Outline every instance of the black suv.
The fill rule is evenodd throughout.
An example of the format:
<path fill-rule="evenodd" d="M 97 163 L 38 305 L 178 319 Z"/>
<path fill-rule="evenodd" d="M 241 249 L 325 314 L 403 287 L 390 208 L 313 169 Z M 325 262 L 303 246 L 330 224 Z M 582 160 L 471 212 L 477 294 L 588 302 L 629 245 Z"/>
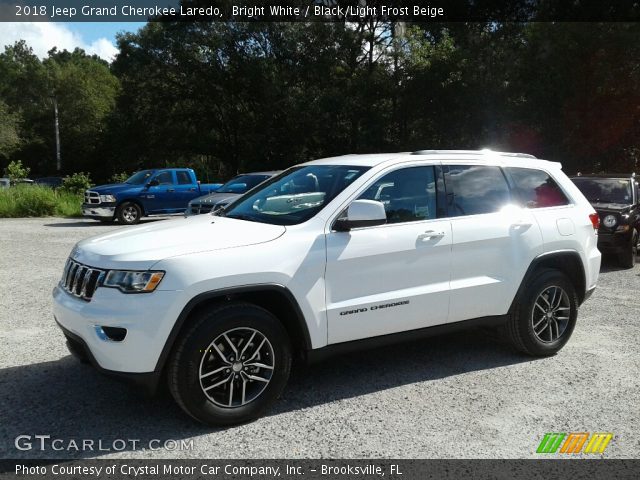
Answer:
<path fill-rule="evenodd" d="M 601 252 L 617 254 L 621 267 L 633 268 L 638 251 L 640 224 L 640 190 L 635 174 L 602 174 L 600 175 L 580 175 L 572 177 L 573 181 L 597 211 L 600 217 L 600 225 L 598 239 L 598 247 Z"/>

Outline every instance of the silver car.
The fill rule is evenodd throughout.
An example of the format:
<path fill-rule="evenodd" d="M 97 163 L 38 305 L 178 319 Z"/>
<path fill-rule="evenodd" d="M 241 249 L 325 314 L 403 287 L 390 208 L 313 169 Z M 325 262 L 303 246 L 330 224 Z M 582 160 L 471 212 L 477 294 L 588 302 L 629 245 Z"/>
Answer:
<path fill-rule="evenodd" d="M 279 171 L 268 171 L 266 172 L 257 172 L 238 175 L 224 184 L 217 190 L 213 193 L 196 198 L 190 201 L 184 215 L 188 216 L 207 213 L 218 210 L 224 207 L 248 191 L 270 178 L 281 172 Z"/>

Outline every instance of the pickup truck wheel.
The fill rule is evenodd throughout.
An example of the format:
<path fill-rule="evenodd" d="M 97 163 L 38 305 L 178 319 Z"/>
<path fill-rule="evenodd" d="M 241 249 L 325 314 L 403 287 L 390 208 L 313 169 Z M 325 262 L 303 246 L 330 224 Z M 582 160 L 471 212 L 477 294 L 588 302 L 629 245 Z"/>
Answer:
<path fill-rule="evenodd" d="M 289 377 L 292 356 L 288 335 L 281 323 L 269 312 L 257 306 L 246 303 L 234 303 L 199 313 L 190 327 L 178 340 L 169 362 L 167 373 L 169 388 L 174 398 L 184 411 L 200 422 L 213 426 L 224 426 L 247 422 L 262 415 L 281 394 Z"/>
<path fill-rule="evenodd" d="M 118 207 L 117 214 L 118 221 L 122 224 L 127 225 L 133 225 L 139 223 L 142 215 L 142 211 L 139 205 L 133 202 L 125 202 Z"/>
<path fill-rule="evenodd" d="M 574 286 L 564 274 L 555 270 L 541 270 L 522 295 L 510 316 L 506 329 L 510 341 L 514 347 L 524 353 L 534 356 L 548 356 L 556 353 L 568 342 L 576 323 L 578 308 L 577 296 Z"/>
<path fill-rule="evenodd" d="M 635 264 L 636 257 L 638 254 L 638 232 L 634 230 L 631 235 L 629 245 L 625 247 L 625 251 L 620 253 L 618 259 L 620 266 L 624 268 L 632 268 Z"/>

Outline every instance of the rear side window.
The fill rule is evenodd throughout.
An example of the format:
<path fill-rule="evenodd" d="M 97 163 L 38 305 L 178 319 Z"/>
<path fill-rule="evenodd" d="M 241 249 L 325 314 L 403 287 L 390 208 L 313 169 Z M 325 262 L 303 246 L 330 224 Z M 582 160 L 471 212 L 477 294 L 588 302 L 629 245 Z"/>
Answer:
<path fill-rule="evenodd" d="M 471 165 L 449 165 L 447 192 L 449 213 L 452 216 L 461 216 L 492 213 L 500 210 L 511 201 L 509 188 L 503 173 L 499 167 L 493 166 Z"/>
<path fill-rule="evenodd" d="M 510 167 L 506 169 L 509 173 L 514 181 L 515 187 L 514 191 L 516 199 L 520 202 L 523 207 L 530 208 L 541 208 L 568 205 L 570 202 L 558 185 L 545 171 L 534 169 Z"/>
<path fill-rule="evenodd" d="M 192 182 L 191 177 L 187 171 L 176 171 L 177 182 L 179 185 L 192 184 Z"/>

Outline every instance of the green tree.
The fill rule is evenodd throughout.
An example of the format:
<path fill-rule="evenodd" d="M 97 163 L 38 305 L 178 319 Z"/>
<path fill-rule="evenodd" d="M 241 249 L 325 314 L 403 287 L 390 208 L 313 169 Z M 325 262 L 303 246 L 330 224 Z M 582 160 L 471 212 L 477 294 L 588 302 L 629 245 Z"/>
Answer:
<path fill-rule="evenodd" d="M 6 47 L 4 53 L 0 54 L 0 99 L 14 118 L 14 125 L 19 119 L 21 143 L 6 156 L 22 158 L 25 163 L 40 174 L 54 173 L 56 163 L 55 156 L 54 97 L 57 101 L 59 112 L 59 128 L 64 172 L 75 171 L 83 168 L 93 170 L 105 163 L 102 147 L 109 119 L 113 112 L 119 89 L 119 81 L 111 74 L 108 64 L 96 56 L 88 56 L 80 48 L 72 52 L 51 50 L 45 60 L 40 61 L 23 40 Z M 9 120 L 1 122 L 4 126 Z"/>
<path fill-rule="evenodd" d="M 20 118 L 19 114 L 10 112 L 8 106 L 0 99 L 0 158 L 7 159 L 20 145 L 21 140 L 19 132 Z"/>
<path fill-rule="evenodd" d="M 101 147 L 108 121 L 114 109 L 119 91 L 119 80 L 111 73 L 107 63 L 96 56 L 88 56 L 82 49 L 77 49 L 72 52 L 65 51 L 59 52 L 54 48 L 43 62 L 48 75 L 51 95 L 56 98 L 58 104 L 61 144 L 63 152 L 63 164 L 66 171 L 76 171 L 82 169 L 99 170 L 102 164 Z"/>
<path fill-rule="evenodd" d="M 17 161 L 13 161 L 9 163 L 5 170 L 5 175 L 9 178 L 11 183 L 14 184 L 18 181 L 24 179 L 28 177 L 30 172 L 30 168 L 23 166 L 21 161 L 19 160 Z"/>

